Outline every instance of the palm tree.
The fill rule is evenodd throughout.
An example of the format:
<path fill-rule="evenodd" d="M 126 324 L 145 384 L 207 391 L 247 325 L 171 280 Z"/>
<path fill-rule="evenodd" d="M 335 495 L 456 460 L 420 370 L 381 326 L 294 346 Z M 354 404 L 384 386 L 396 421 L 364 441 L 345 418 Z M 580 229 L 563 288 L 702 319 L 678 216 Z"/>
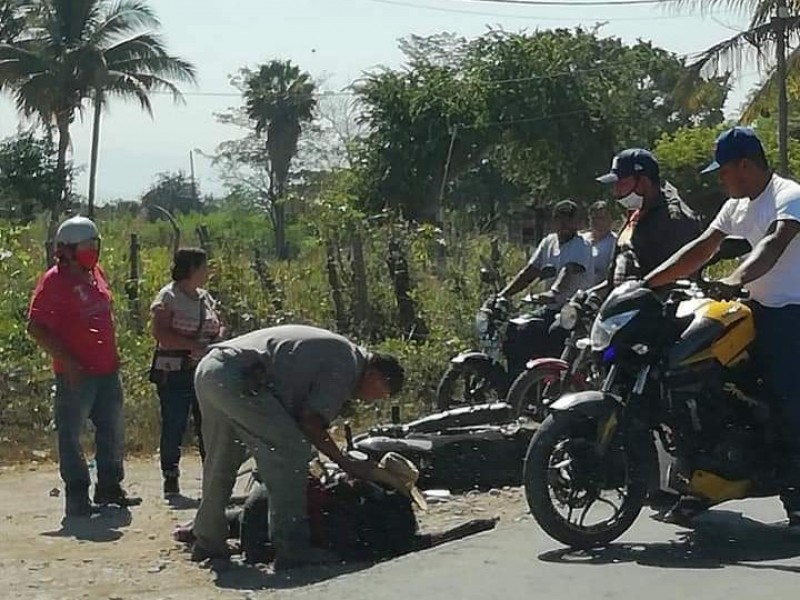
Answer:
<path fill-rule="evenodd" d="M 721 5 L 726 5 L 734 9 L 746 9 L 752 13 L 748 29 L 712 46 L 706 50 L 688 67 L 693 74 L 715 75 L 722 71 L 740 71 L 744 65 L 755 63 L 765 77 L 749 98 L 740 118 L 742 123 L 751 123 L 769 106 L 773 104 L 777 96 L 778 109 L 780 160 L 779 170 L 786 176 L 788 169 L 788 115 L 787 78 L 800 76 L 800 17 L 788 17 L 789 11 L 796 12 L 800 7 L 800 0 L 790 0 L 789 4 L 783 0 L 678 0 L 683 5 L 701 5 L 704 10 Z"/>
<path fill-rule="evenodd" d="M 184 60 L 169 54 L 162 39 L 154 33 L 143 29 L 148 28 L 154 30 L 160 28 L 160 23 L 150 9 L 144 4 L 130 1 L 114 5 L 104 16 L 106 22 L 113 23 L 111 27 L 99 28 L 95 43 L 102 51 L 104 62 L 97 72 L 92 95 L 94 110 L 88 201 L 89 217 L 93 216 L 95 196 L 101 119 L 102 111 L 109 96 L 137 100 L 144 111 L 152 117 L 153 113 L 150 97 L 153 92 L 169 92 L 177 103 L 184 99 L 174 82 L 196 83 L 196 72 L 194 66 Z"/>
<path fill-rule="evenodd" d="M 25 28 L 26 15 L 33 1 L 29 0 L 0 0 L 0 43 L 11 43 L 20 35 Z"/>
<path fill-rule="evenodd" d="M 48 254 L 50 259 L 53 235 L 70 196 L 66 165 L 70 146 L 70 127 L 86 100 L 94 95 L 97 107 L 102 107 L 104 93 L 136 98 L 145 109 L 150 110 L 148 92 L 165 89 L 176 95 L 178 91 L 168 78 L 192 81 L 194 77 L 194 67 L 181 60 L 167 55 L 159 37 L 143 29 L 159 26 L 152 9 L 139 0 L 37 0 L 28 15 L 27 28 L 13 43 L 0 44 L 0 88 L 11 92 L 20 113 L 27 117 L 37 116 L 48 128 L 55 128 L 58 134 L 58 155 L 57 168 L 61 192 L 51 211 L 47 242 Z M 99 128 L 94 133 L 95 142 L 99 137 Z M 96 163 L 96 142 L 93 155 Z"/>
<path fill-rule="evenodd" d="M 308 72 L 303 72 L 289 61 L 274 60 L 259 67 L 257 71 L 247 73 L 244 84 L 244 95 L 247 116 L 254 122 L 257 136 L 266 132 L 265 148 L 268 163 L 269 185 L 267 193 L 276 239 L 276 250 L 280 258 L 287 257 L 284 194 L 288 180 L 291 162 L 297 152 L 299 139 L 303 125 L 312 121 L 317 103 L 315 96 L 316 86 Z"/>

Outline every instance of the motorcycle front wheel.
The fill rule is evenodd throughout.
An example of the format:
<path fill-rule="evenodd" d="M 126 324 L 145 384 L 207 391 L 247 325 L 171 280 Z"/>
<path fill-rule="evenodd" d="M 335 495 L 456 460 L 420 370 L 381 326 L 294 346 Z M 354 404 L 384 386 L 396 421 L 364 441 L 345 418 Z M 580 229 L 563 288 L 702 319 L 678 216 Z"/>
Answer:
<path fill-rule="evenodd" d="M 620 536 L 631 527 L 643 507 L 648 489 L 648 477 L 654 448 L 650 437 L 645 434 L 616 434 L 603 456 L 598 455 L 596 443 L 597 435 L 597 424 L 579 415 L 563 413 L 547 417 L 531 440 L 525 460 L 523 478 L 528 505 L 535 520 L 550 537 L 570 547 L 584 549 L 606 545 Z"/>
<path fill-rule="evenodd" d="M 437 409 L 443 411 L 453 408 L 498 402 L 502 402 L 505 398 L 508 383 L 506 374 L 499 365 L 480 363 L 466 363 L 462 364 L 451 364 L 441 379 L 437 389 Z"/>

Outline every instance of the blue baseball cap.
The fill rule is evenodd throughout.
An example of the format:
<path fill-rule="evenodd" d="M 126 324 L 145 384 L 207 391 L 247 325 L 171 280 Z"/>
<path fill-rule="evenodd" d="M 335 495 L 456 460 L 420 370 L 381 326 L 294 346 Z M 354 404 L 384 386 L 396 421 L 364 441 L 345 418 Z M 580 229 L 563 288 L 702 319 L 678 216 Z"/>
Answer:
<path fill-rule="evenodd" d="M 642 175 L 646 176 L 652 180 L 658 180 L 660 171 L 658 162 L 653 154 L 646 150 L 639 148 L 629 148 L 618 153 L 613 159 L 610 171 L 606 174 L 596 178 L 596 180 L 602 183 L 613 183 L 627 177 Z"/>
<path fill-rule="evenodd" d="M 717 170 L 726 163 L 736 160 L 747 159 L 759 159 L 766 162 L 765 153 L 761 142 L 754 131 L 749 127 L 736 126 L 720 134 L 716 140 L 715 146 L 714 161 L 701 171 L 703 175 Z"/>

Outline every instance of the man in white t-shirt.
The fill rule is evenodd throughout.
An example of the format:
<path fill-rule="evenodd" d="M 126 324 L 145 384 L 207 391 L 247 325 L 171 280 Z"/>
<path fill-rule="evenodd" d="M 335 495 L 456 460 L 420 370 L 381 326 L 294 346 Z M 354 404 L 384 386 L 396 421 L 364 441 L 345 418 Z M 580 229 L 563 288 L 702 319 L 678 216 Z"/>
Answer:
<path fill-rule="evenodd" d="M 592 271 L 590 277 L 590 285 L 594 286 L 607 280 L 610 264 L 615 253 L 617 241 L 617 236 L 612 230 L 612 220 L 606 201 L 597 201 L 589 207 L 589 230 L 580 234 L 590 245 L 592 256 Z"/>
<path fill-rule="evenodd" d="M 723 239 L 729 236 L 747 238 L 754 250 L 730 275 L 721 280 L 722 284 L 736 289 L 744 287 L 750 292 L 756 327 L 756 357 L 786 430 L 786 446 L 790 454 L 785 474 L 781 497 L 793 528 L 800 528 L 800 397 L 800 370 L 796 367 L 800 353 L 800 209 L 800 184 L 773 174 L 768 165 L 761 142 L 750 128 L 736 127 L 721 134 L 716 143 L 715 160 L 704 172 L 719 171 L 720 179 L 730 197 L 710 226 L 698 239 L 686 245 L 668 261 L 647 276 L 646 284 L 654 288 L 664 286 L 701 268 L 718 249 Z"/>
<path fill-rule="evenodd" d="M 522 291 L 542 275 L 545 267 L 554 267 L 556 275 L 542 280 L 549 289 L 533 298 L 543 308 L 535 314 L 539 319 L 520 327 L 508 329 L 505 350 L 512 379 L 520 372 L 528 359 L 543 356 L 559 356 L 566 336 L 561 328 L 548 336 L 548 330 L 560 308 L 579 289 L 587 289 L 591 285 L 592 261 L 591 246 L 578 233 L 578 207 L 573 201 L 565 200 L 555 205 L 553 216 L 557 230 L 542 239 L 526 265 L 499 294 L 508 298 Z"/>
<path fill-rule="evenodd" d="M 537 247 L 526 265 L 500 293 L 501 296 L 510 297 L 524 290 L 534 281 L 540 277 L 544 268 L 550 266 L 556 268 L 556 275 L 543 281 L 549 290 L 535 297 L 551 308 L 557 310 L 579 289 L 587 289 L 592 269 L 592 255 L 590 245 L 578 233 L 578 207 L 574 202 L 566 200 L 556 204 L 553 213 L 556 231 L 544 237 Z"/>

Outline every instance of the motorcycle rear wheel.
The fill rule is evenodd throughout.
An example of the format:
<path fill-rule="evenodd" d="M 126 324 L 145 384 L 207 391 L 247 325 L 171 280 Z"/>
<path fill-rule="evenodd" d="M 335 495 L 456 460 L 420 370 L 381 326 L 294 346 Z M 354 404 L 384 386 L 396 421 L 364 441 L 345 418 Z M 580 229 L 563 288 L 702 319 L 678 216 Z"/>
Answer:
<path fill-rule="evenodd" d="M 644 504 L 648 489 L 648 475 L 654 446 L 647 435 L 620 436 L 619 440 L 613 442 L 600 462 L 595 453 L 594 444 L 597 433 L 596 424 L 579 415 L 558 414 L 548 416 L 531 440 L 524 463 L 523 478 L 528 505 L 535 520 L 550 537 L 570 547 L 584 549 L 606 545 L 620 536 L 632 526 Z M 586 525 L 585 520 L 589 509 L 599 504 L 612 507 L 614 512 L 607 522 Z M 603 494 L 619 493 L 624 486 L 625 493 L 618 507 Z M 576 523 L 571 520 L 575 511 L 580 512 L 580 521 Z M 569 511 L 566 517 L 558 510 L 557 504 Z M 624 485 L 616 485 L 620 476 L 624 481 Z"/>
<path fill-rule="evenodd" d="M 580 391 L 583 387 L 579 381 L 570 378 L 562 383 L 560 379 L 563 373 L 568 368 L 556 364 L 540 365 L 532 369 L 526 369 L 512 383 L 505 401 L 511 406 L 515 417 L 527 416 L 541 423 L 547 415 L 546 401 L 556 399 L 565 393 Z"/>

